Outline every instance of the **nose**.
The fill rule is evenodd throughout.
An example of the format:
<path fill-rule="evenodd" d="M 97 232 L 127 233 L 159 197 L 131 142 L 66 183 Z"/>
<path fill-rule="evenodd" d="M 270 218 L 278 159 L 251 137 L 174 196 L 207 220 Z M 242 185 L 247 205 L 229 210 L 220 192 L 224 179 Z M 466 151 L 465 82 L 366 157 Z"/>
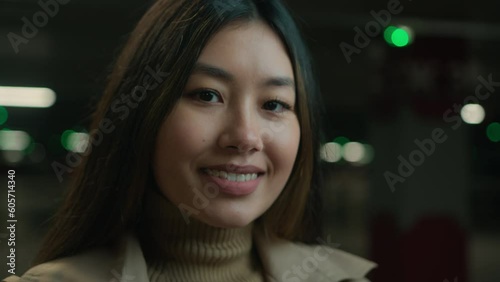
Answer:
<path fill-rule="evenodd" d="M 219 139 L 219 146 L 226 150 L 232 150 L 239 153 L 244 153 L 256 151 L 262 151 L 264 144 L 262 136 L 260 123 L 257 114 L 253 114 L 249 111 L 242 111 L 240 110 L 230 114 L 225 117 L 224 125 L 224 129 Z"/>

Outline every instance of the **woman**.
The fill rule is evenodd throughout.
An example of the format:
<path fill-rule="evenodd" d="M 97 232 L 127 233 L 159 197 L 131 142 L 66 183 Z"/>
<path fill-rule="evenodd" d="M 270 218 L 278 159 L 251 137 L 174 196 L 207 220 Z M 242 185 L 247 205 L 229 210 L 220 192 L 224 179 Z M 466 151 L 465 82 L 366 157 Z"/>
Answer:
<path fill-rule="evenodd" d="M 318 124 L 319 98 L 307 50 L 287 9 L 279 0 L 241 0 L 237 1 L 207 0 L 158 0 L 148 11 L 136 27 L 117 62 L 95 115 L 91 133 L 92 137 L 73 187 L 56 217 L 33 267 L 21 279 L 12 276 L 9 281 L 326 281 L 366 281 L 364 276 L 375 264 L 326 246 L 305 245 L 319 238 L 319 218 L 317 212 L 319 181 L 318 153 L 320 129 Z"/>

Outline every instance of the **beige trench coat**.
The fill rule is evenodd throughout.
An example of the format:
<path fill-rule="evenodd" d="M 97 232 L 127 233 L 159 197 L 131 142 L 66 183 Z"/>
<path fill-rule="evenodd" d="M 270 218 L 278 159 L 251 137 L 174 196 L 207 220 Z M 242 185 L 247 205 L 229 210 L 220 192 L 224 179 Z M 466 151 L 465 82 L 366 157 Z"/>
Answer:
<path fill-rule="evenodd" d="M 364 277 L 376 264 L 340 250 L 321 245 L 306 245 L 275 238 L 272 239 L 256 233 L 255 242 L 264 267 L 264 272 L 268 282 L 300 282 L 304 281 L 315 282 L 327 281 L 334 282 L 370 282 Z M 146 263 L 140 245 L 134 236 L 129 235 L 124 238 L 115 250 L 99 249 L 90 251 L 74 256 L 56 260 L 33 267 L 20 277 L 16 276 L 11 276 L 2 281 L 11 282 L 149 282 Z"/>

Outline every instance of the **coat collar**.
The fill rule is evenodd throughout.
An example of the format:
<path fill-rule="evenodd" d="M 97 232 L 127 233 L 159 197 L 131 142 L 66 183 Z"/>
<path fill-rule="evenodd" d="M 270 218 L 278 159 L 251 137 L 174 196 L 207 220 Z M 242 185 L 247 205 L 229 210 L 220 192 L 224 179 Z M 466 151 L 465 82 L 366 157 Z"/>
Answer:
<path fill-rule="evenodd" d="M 372 262 L 337 249 L 332 248 L 325 245 L 308 245 L 293 242 L 274 237 L 258 232 L 255 236 L 256 243 L 267 277 L 269 281 L 323 281 L 338 282 L 346 279 L 350 279 L 354 280 L 358 279 L 362 280 L 367 273 L 377 265 Z"/>
<path fill-rule="evenodd" d="M 322 245 L 306 245 L 268 236 L 261 232 L 255 232 L 255 243 L 264 268 L 265 274 L 267 279 L 272 282 L 277 281 L 291 282 L 298 281 L 312 281 L 317 282 L 322 281 L 339 282 L 346 279 L 362 279 L 372 268 L 377 267 L 375 263 L 347 253 L 343 251 Z M 135 281 L 149 281 L 147 273 L 147 268 L 141 248 L 135 236 L 129 235 L 124 242 L 124 249 L 122 277 L 129 277 Z"/>

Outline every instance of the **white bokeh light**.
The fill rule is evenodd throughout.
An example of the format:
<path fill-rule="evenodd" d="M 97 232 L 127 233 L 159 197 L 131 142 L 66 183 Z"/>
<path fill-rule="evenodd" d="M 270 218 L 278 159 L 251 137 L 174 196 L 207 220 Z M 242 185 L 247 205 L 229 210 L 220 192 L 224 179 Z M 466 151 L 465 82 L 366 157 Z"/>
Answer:
<path fill-rule="evenodd" d="M 362 143 L 356 142 L 349 142 L 344 145 L 343 152 L 343 156 L 346 161 L 356 163 L 362 161 L 365 156 L 365 148 Z"/>
<path fill-rule="evenodd" d="M 485 115 L 485 111 L 483 107 L 481 105 L 477 104 L 466 104 L 461 110 L 461 117 L 463 121 L 469 124 L 480 124 L 484 119 Z"/>
<path fill-rule="evenodd" d="M 75 132 L 76 133 L 71 133 L 68 137 L 68 149 L 72 151 L 77 153 L 81 153 L 85 152 L 89 142 L 89 134 L 85 133 Z"/>
<path fill-rule="evenodd" d="M 26 149 L 30 144 L 31 139 L 28 133 L 23 131 L 11 130 L 0 130 L 0 150 L 9 151 L 22 151 Z"/>
<path fill-rule="evenodd" d="M 51 107 L 56 101 L 56 96 L 55 92 L 51 89 L 42 87 L 14 87 L 0 86 L 0 105 L 4 106 L 17 107 L 23 107 L 46 108 Z"/>
<path fill-rule="evenodd" d="M 325 144 L 324 144 L 321 149 L 321 157 L 324 161 L 333 163 L 334 162 L 339 162 L 342 156 L 342 146 L 339 144 L 335 142 L 330 142 Z"/>

